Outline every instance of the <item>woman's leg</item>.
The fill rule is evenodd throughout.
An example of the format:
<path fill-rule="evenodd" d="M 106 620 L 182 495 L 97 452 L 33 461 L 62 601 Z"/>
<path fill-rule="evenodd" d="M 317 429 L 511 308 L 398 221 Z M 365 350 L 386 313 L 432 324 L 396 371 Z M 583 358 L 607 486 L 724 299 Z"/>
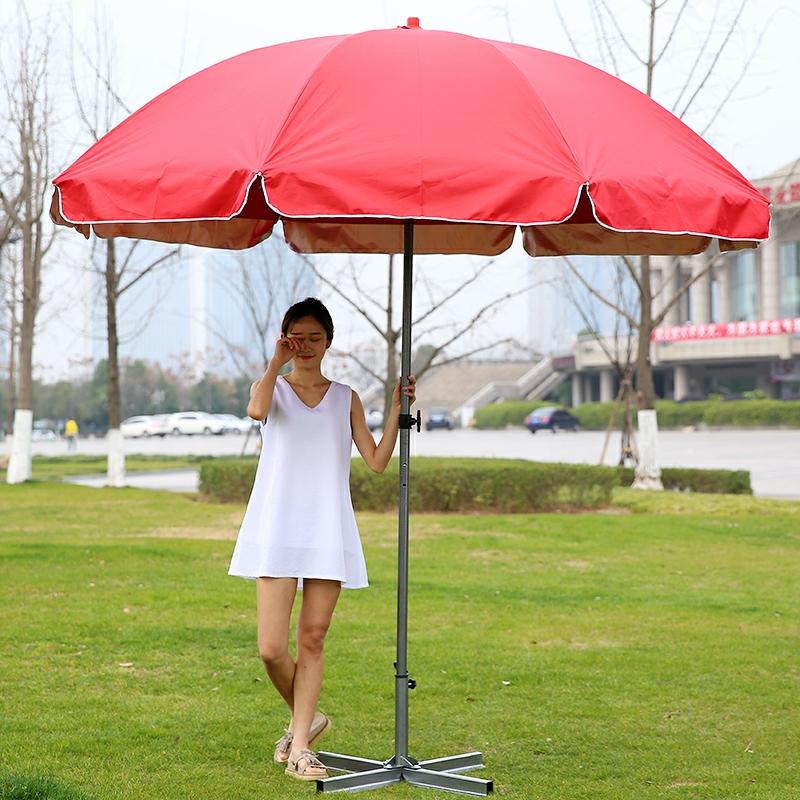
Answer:
<path fill-rule="evenodd" d="M 260 656 L 270 679 L 292 711 L 294 706 L 293 689 L 295 674 L 295 663 L 288 650 L 289 630 L 292 610 L 297 584 L 297 578 L 258 577 L 257 582 L 258 647 Z"/>
<path fill-rule="evenodd" d="M 341 589 L 341 582 L 336 580 L 303 578 L 303 600 L 298 622 L 297 641 L 297 659 L 294 680 L 294 721 L 292 749 L 293 754 L 308 747 L 308 735 L 320 693 L 323 675 L 323 645 Z"/>

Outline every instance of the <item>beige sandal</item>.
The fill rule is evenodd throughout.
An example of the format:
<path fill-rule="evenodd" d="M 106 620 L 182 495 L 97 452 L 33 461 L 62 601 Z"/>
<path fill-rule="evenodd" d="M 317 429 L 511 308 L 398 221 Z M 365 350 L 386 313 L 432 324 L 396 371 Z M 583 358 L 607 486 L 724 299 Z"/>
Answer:
<path fill-rule="evenodd" d="M 309 731 L 309 746 L 313 745 L 319 739 L 332 728 L 332 722 L 326 715 L 321 712 L 316 712 L 315 716 Z M 284 728 L 284 733 L 276 743 L 274 755 L 274 762 L 278 764 L 287 764 L 293 738 L 293 734 L 288 728 Z"/>
<path fill-rule="evenodd" d="M 314 780 L 328 778 L 327 770 L 324 765 L 311 750 L 303 749 L 293 758 L 290 754 L 285 772 L 288 775 L 301 780 Z"/>
<path fill-rule="evenodd" d="M 276 743 L 274 754 L 274 762 L 280 764 L 285 764 L 288 760 L 289 755 L 293 738 L 292 732 L 287 727 L 281 737 Z"/>

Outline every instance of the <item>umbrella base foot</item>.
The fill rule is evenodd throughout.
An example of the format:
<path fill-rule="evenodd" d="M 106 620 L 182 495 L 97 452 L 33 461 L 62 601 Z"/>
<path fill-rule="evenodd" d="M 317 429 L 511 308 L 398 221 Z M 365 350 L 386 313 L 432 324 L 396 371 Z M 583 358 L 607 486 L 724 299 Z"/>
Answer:
<path fill-rule="evenodd" d="M 315 781 L 319 792 L 356 791 L 375 788 L 404 781 L 414 785 L 475 796 L 487 796 L 493 792 L 493 781 L 456 774 L 461 772 L 484 767 L 481 752 L 476 752 L 419 761 L 410 757 L 396 756 L 383 762 L 377 760 L 322 751 L 316 755 L 329 770 L 347 773 Z"/>

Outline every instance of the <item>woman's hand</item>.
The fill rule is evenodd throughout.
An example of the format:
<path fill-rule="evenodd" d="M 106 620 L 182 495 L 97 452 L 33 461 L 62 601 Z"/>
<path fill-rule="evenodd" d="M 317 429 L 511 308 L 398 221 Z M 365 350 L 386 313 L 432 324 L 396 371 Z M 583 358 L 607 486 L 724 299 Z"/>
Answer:
<path fill-rule="evenodd" d="M 408 376 L 409 384 L 402 388 L 402 393 L 409 396 L 409 406 L 415 402 L 415 388 L 416 378 L 412 375 Z M 398 410 L 401 408 L 401 384 L 402 378 L 399 378 L 395 387 L 392 398 L 392 407 Z"/>
<path fill-rule="evenodd" d="M 275 351 L 272 359 L 278 367 L 281 367 L 293 358 L 295 354 L 301 350 L 302 346 L 301 342 L 294 338 L 287 336 L 281 335 L 277 341 L 275 347 Z"/>

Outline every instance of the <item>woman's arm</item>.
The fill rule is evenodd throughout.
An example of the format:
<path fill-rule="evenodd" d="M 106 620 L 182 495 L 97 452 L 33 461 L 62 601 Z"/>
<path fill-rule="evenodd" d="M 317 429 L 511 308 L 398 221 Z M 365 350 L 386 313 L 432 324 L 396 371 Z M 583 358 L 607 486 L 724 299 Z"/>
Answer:
<path fill-rule="evenodd" d="M 292 339 L 282 336 L 276 344 L 275 352 L 263 376 L 253 383 L 250 390 L 250 397 L 247 408 L 247 415 L 256 420 L 263 421 L 267 418 L 271 405 L 275 384 L 280 368 L 292 358 L 294 352 L 300 348 L 299 343 Z"/>
<path fill-rule="evenodd" d="M 359 396 L 353 389 L 351 408 L 351 425 L 353 440 L 363 459 L 370 469 L 377 473 L 383 473 L 392 455 L 396 443 L 399 427 L 399 415 L 401 410 L 400 395 L 400 380 L 398 380 L 393 396 L 389 414 L 387 418 L 380 443 L 376 444 L 366 422 L 364 410 Z M 413 375 L 409 377 L 409 384 L 403 388 L 403 393 L 409 396 L 409 405 L 413 404 L 415 397 L 415 379 Z"/>

